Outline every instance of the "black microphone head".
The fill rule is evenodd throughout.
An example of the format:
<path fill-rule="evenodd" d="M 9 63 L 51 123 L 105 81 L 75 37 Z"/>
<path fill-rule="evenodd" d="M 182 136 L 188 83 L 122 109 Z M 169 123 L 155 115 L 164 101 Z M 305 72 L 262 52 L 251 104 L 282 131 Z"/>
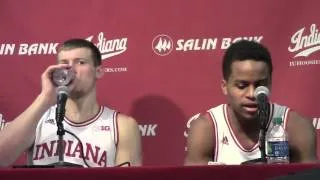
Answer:
<path fill-rule="evenodd" d="M 57 95 L 64 94 L 68 96 L 69 94 L 69 90 L 67 86 L 58 86 L 56 89 L 56 91 Z"/>
<path fill-rule="evenodd" d="M 269 89 L 265 86 L 260 86 L 256 88 L 254 94 L 255 98 L 259 98 L 257 97 L 261 94 L 263 94 L 268 97 L 269 95 Z"/>

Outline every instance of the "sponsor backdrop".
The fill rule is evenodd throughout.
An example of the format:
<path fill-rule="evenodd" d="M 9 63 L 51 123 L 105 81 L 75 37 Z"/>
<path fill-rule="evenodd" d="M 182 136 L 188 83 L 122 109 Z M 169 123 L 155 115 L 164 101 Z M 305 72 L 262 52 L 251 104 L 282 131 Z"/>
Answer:
<path fill-rule="evenodd" d="M 182 165 L 185 154 L 185 147 L 189 124 L 193 116 L 225 101 L 220 88 L 222 55 L 230 44 L 241 39 L 255 40 L 268 46 L 273 55 L 274 73 L 271 100 L 286 105 L 312 119 L 316 129 L 320 127 L 318 102 L 320 99 L 318 82 L 320 62 L 319 1 L 275 1 L 277 0 L 263 1 L 250 0 L 244 1 L 220 1 L 208 0 L 186 1 L 181 0 L 153 1 L 146 0 L 126 1 L 112 1 L 98 0 L 92 1 L 78 0 L 64 1 L 60 0 L 50 1 L 33 0 L 23 1 L 2 0 L 0 8 L 0 79 L 1 83 L 0 94 L 0 111 L 2 118 L 9 122 L 19 114 L 30 104 L 40 91 L 40 75 L 48 65 L 54 64 L 58 45 L 65 40 L 71 38 L 85 38 L 95 43 L 103 55 L 103 64 L 106 74 L 98 83 L 98 96 L 99 102 L 136 118 L 143 138 L 144 165 Z M 24 163 L 23 155 L 16 163 Z"/>

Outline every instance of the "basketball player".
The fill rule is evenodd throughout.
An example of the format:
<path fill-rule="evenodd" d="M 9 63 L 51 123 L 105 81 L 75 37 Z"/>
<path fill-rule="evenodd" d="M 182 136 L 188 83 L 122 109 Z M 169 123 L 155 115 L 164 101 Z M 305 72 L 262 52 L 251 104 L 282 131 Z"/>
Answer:
<path fill-rule="evenodd" d="M 261 157 L 258 142 L 260 127 L 260 122 L 257 115 L 257 104 L 254 95 L 255 89 L 259 86 L 267 86 L 270 90 L 272 78 L 272 66 L 271 57 L 267 49 L 262 45 L 255 42 L 243 40 L 232 44 L 227 50 L 224 56 L 223 63 L 223 78 L 221 86 L 223 94 L 227 97 L 227 104 L 222 104 L 215 107 L 200 115 L 197 119 L 192 122 L 187 142 L 187 155 L 185 159 L 185 165 L 192 165 L 217 164 L 240 164 L 247 161 L 257 159 Z M 290 162 L 312 162 L 316 160 L 316 149 L 315 130 L 312 125 L 310 120 L 301 116 L 296 112 L 285 106 L 274 103 L 270 103 L 270 116 L 268 122 L 269 128 L 272 127 L 272 117 L 283 117 L 284 126 L 288 133 L 290 153 Z"/>
<path fill-rule="evenodd" d="M 66 105 L 65 117 L 63 123 L 64 129 L 74 133 L 80 140 L 65 132 L 64 139 L 65 148 L 64 153 L 64 161 L 86 167 L 103 167 L 116 166 L 120 164 L 128 162 L 133 166 L 138 166 L 142 164 L 141 153 L 141 139 L 137 123 L 133 118 L 125 115 L 98 103 L 96 97 L 96 82 L 105 74 L 101 65 L 101 54 L 95 45 L 88 41 L 80 39 L 72 39 L 67 41 L 59 48 L 57 56 L 58 64 L 49 66 L 43 73 L 41 77 L 42 87 L 42 91 L 28 108 L 7 126 L 4 130 L 0 132 L 0 165 L 5 166 L 11 165 L 26 149 L 28 154 L 28 163 L 34 165 L 46 165 L 58 162 L 57 139 L 57 127 L 55 117 L 56 105 L 56 87 L 52 81 L 52 74 L 54 70 L 61 68 L 71 68 L 75 73 L 75 78 L 68 87 L 70 93 Z"/>

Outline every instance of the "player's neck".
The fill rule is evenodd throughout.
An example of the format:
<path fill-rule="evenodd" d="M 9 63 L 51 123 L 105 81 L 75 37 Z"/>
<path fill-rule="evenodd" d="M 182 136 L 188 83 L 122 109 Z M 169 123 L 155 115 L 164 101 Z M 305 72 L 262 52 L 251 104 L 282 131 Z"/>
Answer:
<path fill-rule="evenodd" d="M 258 121 L 259 120 L 251 119 L 247 119 L 242 117 L 236 113 L 235 114 L 234 110 L 229 107 L 228 110 L 228 112 L 232 126 L 238 133 L 245 134 L 249 136 L 255 137 L 259 132 L 260 125 Z"/>
<path fill-rule="evenodd" d="M 65 113 L 67 118 L 72 121 L 78 123 L 84 122 L 92 118 L 98 113 L 100 109 L 100 105 L 98 103 L 96 99 L 95 94 L 90 95 L 92 96 L 88 96 L 77 99 L 76 100 L 68 99 L 66 106 L 66 113 Z"/>

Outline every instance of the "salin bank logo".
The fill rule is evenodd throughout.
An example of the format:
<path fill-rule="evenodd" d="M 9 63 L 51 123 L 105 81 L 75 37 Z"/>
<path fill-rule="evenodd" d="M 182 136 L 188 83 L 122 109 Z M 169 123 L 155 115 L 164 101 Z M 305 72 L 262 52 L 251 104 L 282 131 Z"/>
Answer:
<path fill-rule="evenodd" d="M 154 52 L 158 55 L 163 56 L 169 55 L 172 52 L 173 48 L 173 41 L 171 37 L 167 35 L 163 34 L 160 34 L 155 37 L 152 42 L 152 48 Z"/>
<path fill-rule="evenodd" d="M 304 66 L 320 64 L 320 59 L 307 59 L 310 55 L 320 51 L 320 34 L 316 24 L 312 24 L 309 28 L 304 27 L 300 29 L 299 29 L 292 35 L 291 39 L 291 43 L 288 48 L 288 51 L 292 53 L 293 55 L 293 59 L 289 62 L 289 66 Z"/>
<path fill-rule="evenodd" d="M 155 54 L 162 56 L 165 56 L 170 54 L 173 50 L 178 52 L 199 51 L 207 51 L 220 49 L 221 50 L 227 49 L 231 44 L 240 40 L 244 40 L 255 41 L 259 43 L 262 41 L 263 37 L 262 35 L 250 36 L 228 37 L 208 37 L 184 38 L 180 38 L 173 41 L 173 39 L 169 36 L 165 34 L 161 34 L 154 37 L 152 43 L 152 48 Z"/>

